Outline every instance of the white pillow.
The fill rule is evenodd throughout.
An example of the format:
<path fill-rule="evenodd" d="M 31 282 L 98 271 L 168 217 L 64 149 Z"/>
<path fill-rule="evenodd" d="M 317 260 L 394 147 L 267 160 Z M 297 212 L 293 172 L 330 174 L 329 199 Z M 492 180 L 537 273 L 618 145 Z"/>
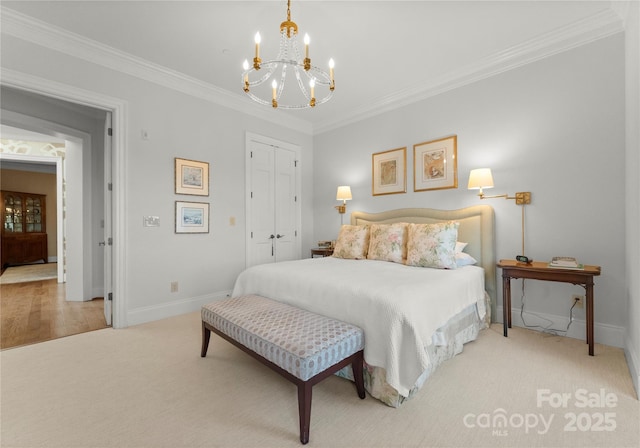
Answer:
<path fill-rule="evenodd" d="M 449 269 L 455 269 L 457 266 L 455 258 L 455 249 L 457 238 L 459 222 L 450 221 L 444 223 L 422 224 L 409 223 L 408 228 L 407 259 L 407 265 L 425 267 Z"/>
<path fill-rule="evenodd" d="M 461 267 L 469 265 L 473 265 L 477 263 L 477 260 L 470 255 L 466 253 L 462 252 L 455 254 L 455 258 L 457 267 Z"/>
<path fill-rule="evenodd" d="M 455 249 L 455 253 L 457 254 L 463 252 L 463 251 L 466 247 L 468 244 L 469 243 L 461 242 L 457 241 L 456 244 Z"/>
<path fill-rule="evenodd" d="M 353 259 L 366 259 L 369 242 L 369 227 L 365 226 L 343 225 L 340 230 L 336 244 L 334 249 L 333 256 L 338 258 Z"/>
<path fill-rule="evenodd" d="M 407 239 L 407 223 L 395 223 L 391 224 L 372 224 L 370 227 L 370 236 L 369 247 L 367 255 L 368 259 L 394 262 L 401 263 L 406 259 L 407 249 L 406 243 Z"/>

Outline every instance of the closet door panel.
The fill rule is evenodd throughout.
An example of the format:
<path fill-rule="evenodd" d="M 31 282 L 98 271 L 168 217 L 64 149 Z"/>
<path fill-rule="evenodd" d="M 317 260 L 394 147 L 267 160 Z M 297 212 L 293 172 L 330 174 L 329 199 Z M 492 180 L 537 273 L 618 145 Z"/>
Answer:
<path fill-rule="evenodd" d="M 275 253 L 277 262 L 297 259 L 296 248 L 296 240 L 297 236 L 296 225 L 296 163 L 295 154 L 291 151 L 282 149 L 278 149 L 276 154 L 275 167 L 275 224 L 276 234 Z"/>

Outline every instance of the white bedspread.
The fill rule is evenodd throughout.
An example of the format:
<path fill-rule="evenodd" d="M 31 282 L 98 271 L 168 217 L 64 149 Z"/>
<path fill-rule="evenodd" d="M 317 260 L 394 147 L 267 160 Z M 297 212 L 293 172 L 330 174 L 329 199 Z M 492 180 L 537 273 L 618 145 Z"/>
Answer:
<path fill-rule="evenodd" d="M 365 359 L 368 364 L 386 369 L 388 383 L 402 395 L 407 396 L 419 377 L 430 365 L 425 347 L 431 343 L 432 334 L 454 315 L 470 305 L 477 304 L 480 317 L 485 317 L 483 268 L 472 266 L 450 270 L 411 267 L 391 262 L 367 260 L 349 260 L 327 257 L 253 266 L 240 273 L 232 295 L 257 294 L 327 316 L 357 325 L 365 331 Z"/>

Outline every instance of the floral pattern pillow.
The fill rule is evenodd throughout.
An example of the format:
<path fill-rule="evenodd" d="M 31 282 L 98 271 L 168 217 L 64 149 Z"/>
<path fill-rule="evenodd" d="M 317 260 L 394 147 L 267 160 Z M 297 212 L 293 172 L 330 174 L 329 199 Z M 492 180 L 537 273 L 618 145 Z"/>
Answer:
<path fill-rule="evenodd" d="M 369 244 L 369 227 L 367 226 L 343 225 L 340 230 L 336 244 L 334 249 L 333 256 L 338 258 L 353 259 L 362 259 L 366 258 Z"/>
<path fill-rule="evenodd" d="M 370 238 L 367 258 L 369 259 L 402 263 L 406 260 L 407 249 L 406 245 L 407 237 L 407 223 L 396 223 L 392 224 L 372 224 L 370 228 Z"/>
<path fill-rule="evenodd" d="M 413 266 L 426 267 L 445 269 L 455 269 L 457 266 L 455 256 L 455 251 L 458 232 L 459 222 L 450 221 L 444 223 L 422 224 L 417 224 L 409 223 L 408 228 L 407 265 Z"/>

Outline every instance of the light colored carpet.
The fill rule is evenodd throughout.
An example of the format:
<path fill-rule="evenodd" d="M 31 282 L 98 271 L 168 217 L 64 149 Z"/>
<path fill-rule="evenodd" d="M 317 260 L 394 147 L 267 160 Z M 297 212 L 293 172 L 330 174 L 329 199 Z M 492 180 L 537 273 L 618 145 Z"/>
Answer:
<path fill-rule="evenodd" d="M 34 264 L 9 267 L 4 271 L 0 277 L 0 284 L 10 284 L 44 280 L 57 278 L 57 263 L 42 263 L 38 264 Z"/>
<path fill-rule="evenodd" d="M 200 358 L 201 327 L 198 312 L 121 330 L 107 329 L 1 352 L 1 447 L 140 447 L 299 447 L 297 396 L 295 386 L 220 338 L 212 334 L 208 357 Z M 314 387 L 309 447 L 638 447 L 640 443 L 640 409 L 622 350 L 596 344 L 596 357 L 589 357 L 585 342 L 514 328 L 505 339 L 500 324 L 482 332 L 478 340 L 465 346 L 464 352 L 441 366 L 415 398 L 394 410 L 369 397 L 360 401 L 352 383 L 335 376 Z M 566 407 L 553 407 L 546 401 L 538 403 L 538 394 L 544 394 L 548 397 L 568 396 Z M 506 424 L 501 427 L 494 417 L 506 415 Z M 580 407 L 584 397 L 591 397 L 588 407 Z M 550 423 L 545 431 L 541 418 Z M 572 412 L 578 417 L 572 426 Z M 600 403 L 601 394 L 609 398 Z"/>

